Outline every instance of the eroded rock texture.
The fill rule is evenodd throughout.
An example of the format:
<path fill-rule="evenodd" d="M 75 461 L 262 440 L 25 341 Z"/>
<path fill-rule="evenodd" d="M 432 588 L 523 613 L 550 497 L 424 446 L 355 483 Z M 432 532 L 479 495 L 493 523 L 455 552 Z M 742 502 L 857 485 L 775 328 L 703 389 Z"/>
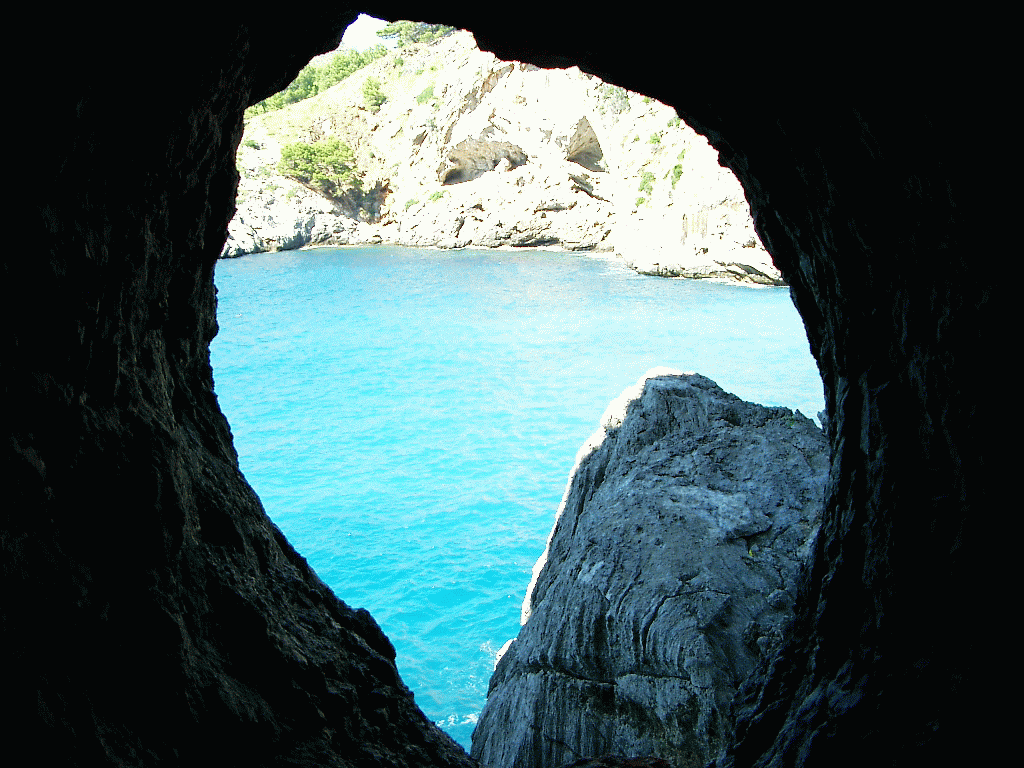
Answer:
<path fill-rule="evenodd" d="M 422 715 L 396 671 L 392 646 L 366 611 L 353 611 L 332 594 L 276 529 L 239 472 L 231 435 L 214 395 L 208 345 L 216 330 L 213 264 L 224 242 L 236 181 L 233 158 L 245 105 L 285 83 L 355 15 L 342 13 L 291 29 L 302 44 L 276 45 L 272 27 L 152 20 L 116 43 L 87 19 L 70 20 L 56 50 L 78 63 L 73 80 L 61 73 L 32 164 L 40 248 L 4 262 L 10 314 L 3 359 L 10 432 L 3 534 L 5 695 L 13 705 L 4 725 L 42 765 L 471 765 L 468 755 Z"/>
<path fill-rule="evenodd" d="M 487 768 L 543 768 L 598 754 L 657 756 L 678 767 L 701 766 L 718 755 L 732 734 L 731 699 L 760 656 L 775 649 L 792 617 L 798 571 L 806 562 L 818 524 L 829 457 L 825 438 L 813 422 L 784 408 L 764 408 L 727 394 L 706 377 L 695 375 L 657 375 L 623 396 L 632 400 L 613 403 L 597 434 L 582 449 L 523 612 L 528 619 L 497 665 L 473 740 L 473 755 Z"/>
<path fill-rule="evenodd" d="M 466 764 L 466 758 L 428 726 L 396 679 L 387 646 L 368 620 L 337 602 L 275 531 L 244 481 L 213 392 L 207 346 L 216 329 L 212 269 L 232 213 L 242 109 L 285 84 L 312 55 L 328 49 L 355 12 L 309 6 L 288 18 L 142 9 L 108 18 L 96 7 L 54 10 L 27 5 L 10 49 L 34 75 L 18 109 L 29 125 L 12 155 L 31 234 L 26 247 L 8 250 L 4 263 L 7 319 L 2 357 L 8 431 L 3 527 L 5 699 L 14 705 L 4 726 L 43 763 Z M 962 211 L 980 185 L 975 153 L 960 151 L 966 121 L 989 147 L 1012 146 L 984 89 L 1004 69 L 984 69 L 961 16 L 873 17 L 754 18 L 689 8 L 679 25 L 614 8 L 600 15 L 549 4 L 528 28 L 487 6 L 449 6 L 430 20 L 472 28 L 480 45 L 504 59 L 580 68 L 670 104 L 714 145 L 745 187 L 759 234 L 790 286 L 824 379 L 833 462 L 813 568 L 798 593 L 795 629 L 777 656 L 755 674 L 741 704 L 729 765 L 965 764 L 985 747 L 974 675 L 983 631 L 960 615 L 991 616 L 989 590 L 975 587 L 991 569 L 990 532 L 1008 513 L 992 501 L 1008 477 L 992 470 L 1006 423 L 984 373 L 995 356 L 992 270 L 980 263 Z M 365 10 L 389 18 L 421 17 L 424 8 L 374 2 Z"/>

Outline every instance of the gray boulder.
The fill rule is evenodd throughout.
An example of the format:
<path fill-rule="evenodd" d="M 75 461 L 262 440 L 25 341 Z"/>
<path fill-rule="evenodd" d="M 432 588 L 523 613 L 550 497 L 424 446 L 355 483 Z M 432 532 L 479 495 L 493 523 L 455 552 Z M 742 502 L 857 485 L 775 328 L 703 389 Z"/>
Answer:
<path fill-rule="evenodd" d="M 598 431 L 580 451 L 544 555 L 537 564 L 523 611 L 524 626 L 498 662 L 473 740 L 472 755 L 488 768 L 557 766 L 584 757 L 614 754 L 663 758 L 678 766 L 703 765 L 718 754 L 732 730 L 731 699 L 761 655 L 772 652 L 791 618 L 797 576 L 816 534 L 829 461 L 826 439 L 814 423 L 797 412 L 744 402 L 701 375 L 663 375 L 655 370 L 610 406 Z"/>

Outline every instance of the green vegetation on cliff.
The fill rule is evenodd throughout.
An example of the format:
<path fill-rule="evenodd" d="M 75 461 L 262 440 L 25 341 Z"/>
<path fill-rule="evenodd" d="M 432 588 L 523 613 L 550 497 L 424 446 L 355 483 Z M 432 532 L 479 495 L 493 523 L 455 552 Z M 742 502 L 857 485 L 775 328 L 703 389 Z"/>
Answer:
<path fill-rule="evenodd" d="M 281 150 L 281 160 L 278 165 L 279 173 L 316 189 L 330 198 L 335 198 L 344 187 L 362 187 L 354 165 L 354 156 L 352 150 L 336 138 L 330 137 L 311 144 L 301 143 L 285 144 Z"/>
<path fill-rule="evenodd" d="M 381 82 L 376 78 L 372 77 L 368 77 L 364 83 L 363 90 L 364 101 L 367 107 L 374 113 L 378 111 L 380 107 L 388 98 L 381 89 Z"/>
<path fill-rule="evenodd" d="M 434 98 L 434 84 L 432 83 L 419 94 L 416 98 L 417 104 L 422 105 Z"/>
<path fill-rule="evenodd" d="M 324 63 L 307 65 L 285 89 L 250 107 L 245 113 L 248 117 L 280 109 L 287 105 L 302 101 L 326 90 L 364 67 L 388 54 L 390 50 L 382 44 L 361 52 L 349 49 L 338 50 Z M 409 21 L 397 21 L 376 32 L 382 39 L 395 40 L 399 49 L 417 43 L 429 43 L 451 34 L 454 28 L 443 25 Z M 378 86 L 375 92 L 366 94 L 367 105 L 372 109 L 379 108 L 385 99 Z M 395 61 L 397 67 L 401 67 L 402 60 L 398 57 Z"/>
<path fill-rule="evenodd" d="M 309 64 L 298 74 L 293 82 L 283 90 L 249 108 L 245 113 L 250 116 L 280 109 L 285 106 L 317 95 L 388 53 L 388 49 L 382 45 L 378 45 L 365 51 L 345 50 L 338 51 L 324 64 L 318 65 Z"/>
<path fill-rule="evenodd" d="M 397 21 L 377 31 L 377 35 L 384 39 L 394 39 L 399 49 L 414 43 L 428 43 L 446 36 L 454 31 L 453 27 L 436 24 L 428 24 L 423 22 L 405 21 Z"/>
<path fill-rule="evenodd" d="M 739 259 L 738 263 L 774 269 L 766 252 L 750 250 L 757 243 L 739 184 L 720 167 L 717 154 L 664 104 L 575 70 L 539 70 L 499 60 L 477 48 L 471 33 L 459 31 L 425 43 L 412 24 L 393 26 L 409 42 L 324 90 L 324 71 L 341 72 L 343 61 L 354 67 L 364 61 L 347 55 L 320 58 L 281 99 L 294 97 L 300 85 L 313 95 L 248 118 L 238 153 L 239 213 L 234 246 L 241 253 L 292 242 L 343 243 L 382 242 L 443 247 L 554 246 L 575 250 L 616 250 L 640 271 L 674 275 Z"/>

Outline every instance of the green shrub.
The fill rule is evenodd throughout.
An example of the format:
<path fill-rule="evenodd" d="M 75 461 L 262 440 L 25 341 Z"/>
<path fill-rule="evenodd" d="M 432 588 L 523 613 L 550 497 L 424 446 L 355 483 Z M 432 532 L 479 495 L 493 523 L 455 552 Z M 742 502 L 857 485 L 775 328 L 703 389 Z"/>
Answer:
<path fill-rule="evenodd" d="M 243 146 L 257 150 L 259 150 L 260 146 L 255 140 L 251 139 L 246 139 L 242 142 Z"/>
<path fill-rule="evenodd" d="M 346 186 L 359 188 L 361 184 L 354 163 L 354 156 L 352 150 L 336 138 L 332 137 L 312 144 L 298 143 L 288 144 L 282 147 L 281 158 L 277 169 L 280 174 L 317 189 L 327 196 L 333 198 L 341 187 Z"/>
<path fill-rule="evenodd" d="M 681 118 L 677 115 L 669 119 L 667 126 L 671 128 L 679 127 L 681 123 Z"/>
<path fill-rule="evenodd" d="M 351 50 L 337 53 L 324 65 L 317 69 L 317 83 L 318 91 L 323 91 L 346 78 L 355 72 L 376 60 L 385 56 L 390 52 L 384 45 L 378 45 L 362 52 Z"/>
<path fill-rule="evenodd" d="M 408 211 L 407 210 L 419 202 L 416 198 L 411 198 L 407 200 L 404 206 L 404 210 Z"/>
<path fill-rule="evenodd" d="M 382 92 L 380 81 L 372 77 L 368 77 L 364 83 L 363 89 L 364 103 L 371 112 L 376 113 L 387 99 L 386 95 Z"/>
<path fill-rule="evenodd" d="M 422 105 L 434 98 L 434 84 L 432 83 L 419 94 L 416 98 L 417 104 Z"/>
<path fill-rule="evenodd" d="M 641 196 L 637 198 L 636 197 L 635 206 L 638 208 L 646 202 L 646 198 L 642 196 Z"/>
<path fill-rule="evenodd" d="M 436 201 L 440 199 L 444 196 L 445 192 L 444 190 L 438 190 L 431 194 L 428 201 L 432 202 Z"/>
<path fill-rule="evenodd" d="M 655 133 L 650 136 L 648 143 L 654 145 L 659 145 L 661 140 L 661 133 Z"/>
<path fill-rule="evenodd" d="M 373 61 L 389 53 L 388 49 L 381 44 L 362 52 L 350 50 L 335 53 L 326 63 L 318 67 L 307 65 L 285 89 L 247 109 L 244 114 L 247 117 L 279 109 L 289 104 L 314 96 L 339 82 Z"/>
<path fill-rule="evenodd" d="M 620 114 L 629 111 L 630 107 L 628 93 L 623 88 L 605 83 L 599 86 L 597 93 L 601 100 L 598 108 L 600 112 L 610 111 L 614 114 Z"/>
<path fill-rule="evenodd" d="M 683 172 L 683 168 L 679 163 L 672 168 L 671 173 L 671 185 L 673 189 L 681 176 Z"/>
<path fill-rule="evenodd" d="M 413 43 L 429 43 L 446 36 L 454 31 L 453 27 L 414 21 L 400 20 L 389 24 L 375 34 L 382 38 L 395 40 L 398 47 L 402 48 Z"/>
<path fill-rule="evenodd" d="M 641 178 L 641 182 L 638 189 L 647 195 L 651 195 L 653 191 L 653 185 L 655 178 L 655 174 L 648 171 L 643 171 Z"/>

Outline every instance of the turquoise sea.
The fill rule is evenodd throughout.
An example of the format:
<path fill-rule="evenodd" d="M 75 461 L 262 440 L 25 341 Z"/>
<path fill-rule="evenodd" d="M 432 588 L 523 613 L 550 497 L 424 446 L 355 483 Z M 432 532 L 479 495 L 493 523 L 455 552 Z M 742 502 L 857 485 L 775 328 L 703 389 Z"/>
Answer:
<path fill-rule="evenodd" d="M 234 433 L 243 471 L 276 524 L 343 601 L 369 610 L 396 646 L 400 673 L 422 709 L 467 748 L 498 649 L 518 631 L 520 610 L 533 565 L 542 552 L 576 452 L 594 430 L 607 404 L 654 366 L 700 372 L 746 400 L 795 408 L 812 417 L 823 408 L 822 386 L 798 315 L 785 288 L 756 288 L 640 276 L 610 258 L 540 251 L 444 251 L 380 246 L 262 254 L 217 263 L 219 333 L 211 348 L 217 395 Z"/>

